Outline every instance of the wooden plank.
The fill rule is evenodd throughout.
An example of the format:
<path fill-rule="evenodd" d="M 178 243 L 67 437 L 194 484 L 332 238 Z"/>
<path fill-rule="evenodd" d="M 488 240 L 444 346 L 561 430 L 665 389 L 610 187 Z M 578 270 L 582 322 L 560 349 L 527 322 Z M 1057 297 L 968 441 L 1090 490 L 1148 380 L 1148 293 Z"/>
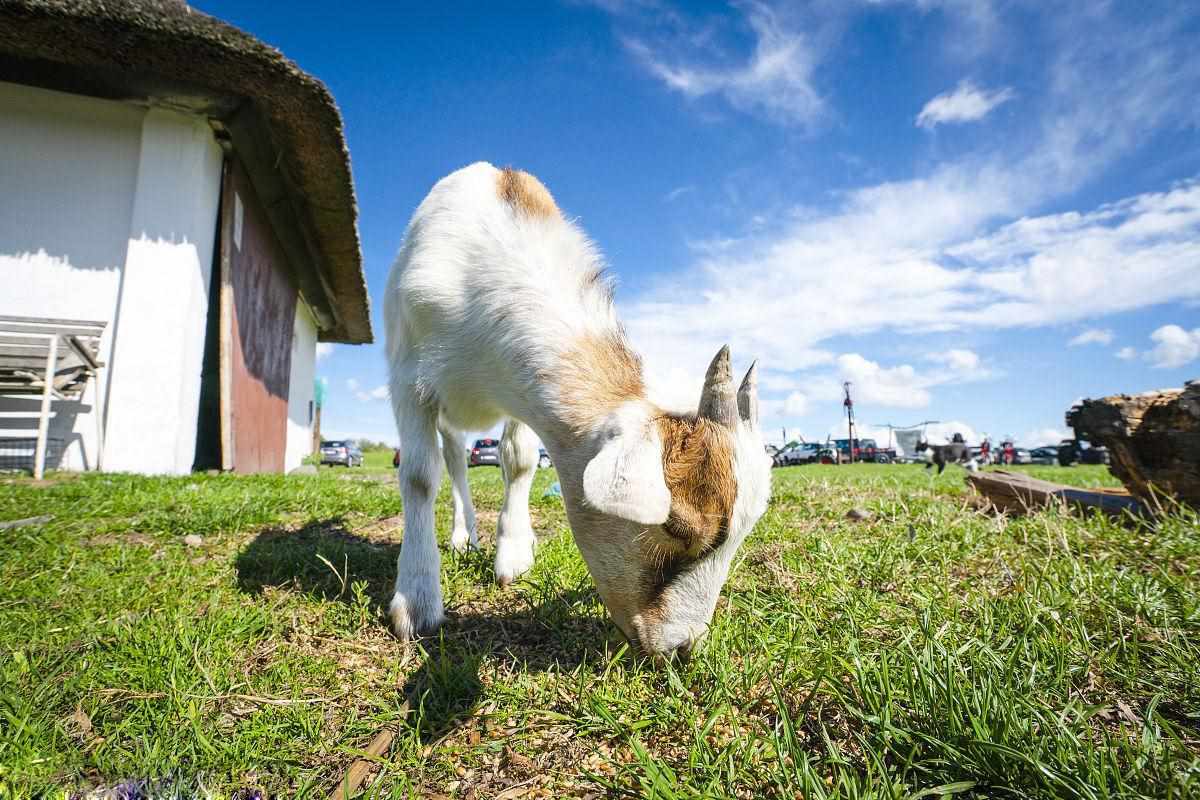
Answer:
<path fill-rule="evenodd" d="M 1137 500 L 1125 492 L 1109 489 L 1097 490 L 1068 486 L 1034 478 L 1026 474 L 1001 470 L 967 474 L 967 479 L 973 488 L 997 508 L 1010 513 L 1021 514 L 1059 502 L 1081 508 L 1096 508 L 1107 514 L 1118 515 L 1128 512 L 1139 513 L 1141 508 Z"/>
<path fill-rule="evenodd" d="M 0 330 L 9 333 L 76 335 L 86 337 L 98 337 L 102 335 L 105 327 L 105 323 L 85 323 L 77 321 L 64 321 L 60 322 L 15 318 L 10 317 L 0 322 Z"/>
<path fill-rule="evenodd" d="M 58 326 L 73 326 L 104 329 L 108 323 L 102 321 L 90 320 L 67 319 L 36 317 L 30 317 L 14 315 L 0 315 L 0 328 L 9 323 L 26 324 L 36 324 Z"/>
<path fill-rule="evenodd" d="M 49 351 L 44 363 L 43 389 L 38 421 L 37 438 L 34 463 L 34 480 L 41 480 L 44 475 L 45 460 L 50 411 L 53 389 L 52 384 L 57 358 L 58 337 L 51 337 L 49 345 Z"/>
<path fill-rule="evenodd" d="M 12 355 L 5 353 L 0 353 L 0 369 L 39 369 L 44 366 L 46 358 L 49 352 L 49 348 L 45 348 L 39 355 Z M 72 354 L 66 354 L 58 359 L 59 369 L 74 366 L 79 366 L 77 358 Z M 62 351 L 56 349 L 56 353 Z"/>
<path fill-rule="evenodd" d="M 65 340 L 78 357 L 86 364 L 89 369 L 94 370 L 99 369 L 102 364 L 97 359 L 99 342 L 94 340 L 93 345 L 95 346 L 91 347 L 77 336 L 72 335 L 65 337 Z"/>

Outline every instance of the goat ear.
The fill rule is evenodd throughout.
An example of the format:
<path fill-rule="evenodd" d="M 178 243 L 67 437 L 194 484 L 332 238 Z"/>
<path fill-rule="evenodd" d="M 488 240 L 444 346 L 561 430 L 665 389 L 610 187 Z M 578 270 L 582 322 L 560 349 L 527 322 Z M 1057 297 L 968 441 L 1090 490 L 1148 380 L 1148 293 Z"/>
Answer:
<path fill-rule="evenodd" d="M 613 420 L 605 427 L 603 445 L 585 468 L 583 478 L 584 497 L 588 505 L 606 514 L 644 525 L 657 525 L 665 522 L 670 514 L 671 496 L 664 477 L 662 443 L 655 426 L 643 420 L 636 423 Z"/>

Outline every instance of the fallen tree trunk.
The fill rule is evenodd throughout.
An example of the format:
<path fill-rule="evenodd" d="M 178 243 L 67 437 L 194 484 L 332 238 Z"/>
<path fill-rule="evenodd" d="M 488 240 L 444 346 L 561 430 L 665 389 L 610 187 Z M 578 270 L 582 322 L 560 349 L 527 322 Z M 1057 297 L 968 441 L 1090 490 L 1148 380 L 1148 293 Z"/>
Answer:
<path fill-rule="evenodd" d="M 1133 395 L 1117 395 L 1094 400 L 1085 400 L 1067 411 L 1066 421 L 1075 431 L 1077 437 L 1108 448 L 1111 460 L 1110 470 L 1133 493 L 1153 508 L 1165 496 L 1200 508 L 1200 381 L 1189 381 L 1184 388 Z"/>
<path fill-rule="evenodd" d="M 1098 509 L 1109 515 L 1121 515 L 1127 512 L 1140 513 L 1140 503 L 1126 491 L 1113 489 L 1085 489 L 1058 484 L 1034 478 L 1025 473 L 999 470 L 967 474 L 967 481 L 994 509 L 1018 515 L 1056 503 L 1063 503 L 1081 509 Z"/>

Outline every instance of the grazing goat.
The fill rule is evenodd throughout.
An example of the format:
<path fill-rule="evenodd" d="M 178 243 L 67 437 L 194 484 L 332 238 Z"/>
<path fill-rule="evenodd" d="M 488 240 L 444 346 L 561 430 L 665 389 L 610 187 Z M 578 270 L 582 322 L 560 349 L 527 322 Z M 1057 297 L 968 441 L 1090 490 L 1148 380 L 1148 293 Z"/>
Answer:
<path fill-rule="evenodd" d="M 927 470 L 937 464 L 937 475 L 941 474 L 948 463 L 961 463 L 969 471 L 974 472 L 977 468 L 975 459 L 971 457 L 961 434 L 955 434 L 952 443 L 941 445 L 931 445 L 924 441 L 920 441 L 916 446 L 916 452 L 922 453 L 928 450 L 932 453 L 930 459 L 926 464 Z"/>
<path fill-rule="evenodd" d="M 505 491 L 497 528 L 495 576 L 505 586 L 532 567 L 535 543 L 527 502 L 541 439 L 556 465 L 572 532 L 612 618 L 630 640 L 653 656 L 686 655 L 705 633 L 736 549 L 767 507 L 771 467 L 758 428 L 755 366 L 736 389 L 727 346 L 710 364 L 695 414 L 670 414 L 647 400 L 640 357 L 630 348 L 614 310 L 611 290 L 596 249 L 576 225 L 564 218 L 547 189 L 530 174 L 479 162 L 439 180 L 415 212 L 387 284 L 384 309 L 392 402 L 405 453 L 398 472 L 404 510 L 404 537 L 390 615 L 396 635 L 405 640 L 436 629 L 444 619 L 433 507 L 444 459 L 452 482 L 453 528 L 450 542 L 456 551 L 477 547 L 476 519 L 468 489 L 462 431 L 485 429 L 506 418 L 500 451 Z"/>

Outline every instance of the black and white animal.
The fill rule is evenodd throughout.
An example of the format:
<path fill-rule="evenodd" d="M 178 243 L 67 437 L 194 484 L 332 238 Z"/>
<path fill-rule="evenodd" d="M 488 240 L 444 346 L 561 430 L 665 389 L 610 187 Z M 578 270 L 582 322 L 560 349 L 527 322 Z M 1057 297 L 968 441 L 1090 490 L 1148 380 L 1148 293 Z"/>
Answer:
<path fill-rule="evenodd" d="M 932 454 L 926 465 L 926 469 L 931 469 L 936 463 L 938 475 L 942 473 L 948 463 L 958 463 L 963 465 L 970 471 L 975 471 L 976 466 L 974 459 L 970 457 L 969 450 L 961 433 L 954 433 L 951 443 L 943 445 L 931 445 L 924 441 L 918 442 L 915 449 L 919 454 L 930 450 Z"/>

